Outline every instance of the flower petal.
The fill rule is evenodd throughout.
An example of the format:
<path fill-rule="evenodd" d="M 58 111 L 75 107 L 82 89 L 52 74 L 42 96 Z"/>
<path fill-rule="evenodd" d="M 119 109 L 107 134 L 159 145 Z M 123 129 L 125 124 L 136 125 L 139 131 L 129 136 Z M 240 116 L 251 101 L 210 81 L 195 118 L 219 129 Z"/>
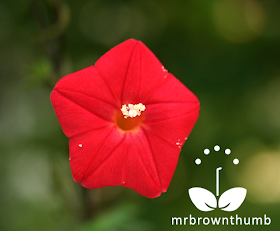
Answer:
<path fill-rule="evenodd" d="M 106 121 L 113 123 L 114 112 L 118 109 L 117 104 L 118 100 L 116 100 L 108 85 L 100 75 L 96 67 L 92 66 L 68 75 L 59 80 L 51 94 L 51 100 L 64 133 L 69 137 L 86 131 L 105 126 Z"/>
<path fill-rule="evenodd" d="M 152 92 L 148 98 L 143 102 L 146 106 L 146 111 L 145 118 L 143 121 L 143 127 L 148 131 L 170 143 L 180 148 L 184 145 L 185 141 L 189 135 L 195 124 L 198 118 L 200 106 L 197 97 L 178 80 L 172 74 L 168 74 L 164 82 Z"/>
<path fill-rule="evenodd" d="M 174 145 L 171 144 L 165 140 L 158 136 L 148 131 L 144 130 L 142 131 L 144 131 L 150 152 L 148 152 L 152 157 L 156 166 L 161 186 L 161 190 L 162 192 L 166 192 L 168 188 L 176 168 L 180 152 L 180 149 Z"/>
<path fill-rule="evenodd" d="M 129 102 L 133 103 L 137 103 L 141 102 L 147 104 L 156 102 L 177 101 L 194 103 L 199 104 L 197 97 L 189 90 L 176 78 L 168 72 L 157 58 L 141 41 L 137 41 L 131 55 L 131 59 L 129 64 L 124 86 L 122 100 L 123 103 Z"/>
<path fill-rule="evenodd" d="M 168 142 L 180 148 L 182 147 L 194 126 L 195 122 L 196 122 L 199 115 L 199 106 L 196 104 L 185 103 L 179 102 L 163 103 L 151 104 L 147 106 L 145 117 L 143 121 L 143 128 L 148 131 L 154 134 Z"/>
<path fill-rule="evenodd" d="M 51 94 L 51 101 L 55 110 L 58 120 L 66 136 L 68 137 L 91 130 L 97 129 L 108 125 L 108 121 L 105 120 L 96 115 L 89 110 L 73 101 L 69 99 L 60 93 L 55 90 L 53 90 Z"/>
<path fill-rule="evenodd" d="M 97 188 L 110 185 L 121 185 L 122 168 L 119 167 L 120 163 L 123 163 L 124 155 L 117 156 L 113 155 L 115 151 L 121 144 L 124 138 L 124 136 L 113 126 L 109 125 L 109 126 L 98 129 L 93 130 L 83 133 L 76 135 L 70 138 L 69 147 L 70 145 L 70 164 L 73 177 L 75 181 L 80 183 L 82 182 L 85 187 L 92 188 Z M 102 175 L 98 177 L 93 179 L 89 179 L 89 175 L 97 171 L 101 166 L 105 166 L 106 170 Z M 117 158 L 112 162 L 110 161 L 112 157 Z"/>
<path fill-rule="evenodd" d="M 156 166 L 150 149 L 144 134 L 142 134 L 140 130 L 138 133 L 126 133 L 122 134 L 114 127 L 106 127 L 71 137 L 70 142 L 70 158 L 71 168 L 74 180 L 80 183 L 87 188 L 98 188 L 106 186 L 111 186 L 122 185 L 131 188 L 140 194 L 151 198 L 158 197 L 162 191 Z"/>
<path fill-rule="evenodd" d="M 128 68 L 128 71 L 126 76 L 125 81 L 123 92 L 122 101 L 124 103 L 127 101 L 133 103 L 137 103 L 142 102 L 147 97 L 160 85 L 164 82 L 166 77 L 168 73 L 164 71 L 163 66 L 159 60 L 156 57 L 141 41 L 137 41 L 133 50 Z"/>
<path fill-rule="evenodd" d="M 104 101 L 98 100 L 98 99 L 94 97 L 90 97 L 84 94 L 65 90 L 61 90 L 57 91 L 56 88 L 54 91 L 58 92 L 62 97 L 63 96 L 71 101 L 76 104 L 102 119 L 107 121 L 113 123 L 114 114 L 116 110 L 120 109 L 114 105 L 111 104 Z"/>
<path fill-rule="evenodd" d="M 60 92 L 65 91 L 73 93 L 79 93 L 92 98 L 105 102 L 109 104 L 117 105 L 116 103 L 120 100 L 115 98 L 113 93 L 110 87 L 110 81 L 109 83 L 104 79 L 103 79 L 98 70 L 95 66 L 90 66 L 81 70 L 67 75 L 59 80 L 55 86 L 54 90 Z"/>
<path fill-rule="evenodd" d="M 198 99 L 189 89 L 170 73 L 169 72 L 164 82 L 156 87 L 155 88 L 149 96 L 145 98 L 146 100 L 144 101 L 146 105 L 149 104 L 155 103 L 176 102 L 184 102 L 193 104 L 197 105 L 198 110 L 200 108 L 199 104 L 200 104 Z"/>
<path fill-rule="evenodd" d="M 124 171 L 125 175 L 123 185 L 125 187 L 129 187 L 137 192 L 142 195 L 150 198 L 154 198 L 160 196 L 162 192 L 160 177 L 158 170 L 158 167 L 156 163 L 151 149 L 148 141 L 142 129 L 137 133 L 128 133 L 127 136 L 126 143 L 129 148 L 128 149 L 127 156 L 125 162 L 125 167 Z"/>
<path fill-rule="evenodd" d="M 101 75 L 110 86 L 111 90 L 118 101 L 119 99 L 119 104 L 122 104 L 121 100 L 122 96 L 123 88 L 127 74 L 128 69 L 136 42 L 134 39 L 130 39 L 118 45 L 110 50 L 97 60 L 95 64 Z"/>

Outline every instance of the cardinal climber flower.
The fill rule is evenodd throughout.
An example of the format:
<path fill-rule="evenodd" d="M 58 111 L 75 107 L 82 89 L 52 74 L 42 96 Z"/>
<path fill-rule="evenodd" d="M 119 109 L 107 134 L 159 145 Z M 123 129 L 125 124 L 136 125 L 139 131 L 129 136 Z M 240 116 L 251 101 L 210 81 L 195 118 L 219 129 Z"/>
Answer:
<path fill-rule="evenodd" d="M 159 197 L 162 192 L 166 192 L 176 168 L 181 148 L 191 131 L 199 115 L 199 102 L 196 96 L 177 79 L 169 73 L 151 51 L 140 41 L 130 39 L 118 45 L 106 53 L 92 66 L 68 75 L 59 80 L 51 94 L 51 101 L 65 136 L 70 137 L 70 166 L 74 180 L 89 189 L 121 185 L 132 189 L 144 196 L 151 198 Z"/>

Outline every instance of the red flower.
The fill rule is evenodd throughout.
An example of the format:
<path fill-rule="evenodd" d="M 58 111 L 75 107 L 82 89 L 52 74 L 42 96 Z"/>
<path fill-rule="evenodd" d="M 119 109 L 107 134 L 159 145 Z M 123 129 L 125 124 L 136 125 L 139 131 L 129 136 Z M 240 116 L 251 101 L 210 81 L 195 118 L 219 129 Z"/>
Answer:
<path fill-rule="evenodd" d="M 70 74 L 59 80 L 51 94 L 51 101 L 54 107 L 57 117 L 66 136 L 70 137 L 70 165 L 74 180 L 88 189 L 121 185 L 128 187 L 147 197 L 154 198 L 160 196 L 162 192 L 166 192 L 176 168 L 181 148 L 191 131 L 198 117 L 200 105 L 195 95 L 185 87 L 182 83 L 166 70 L 157 58 L 142 42 L 131 39 L 120 44 L 109 51 L 98 60 L 95 65 L 74 73 Z"/>

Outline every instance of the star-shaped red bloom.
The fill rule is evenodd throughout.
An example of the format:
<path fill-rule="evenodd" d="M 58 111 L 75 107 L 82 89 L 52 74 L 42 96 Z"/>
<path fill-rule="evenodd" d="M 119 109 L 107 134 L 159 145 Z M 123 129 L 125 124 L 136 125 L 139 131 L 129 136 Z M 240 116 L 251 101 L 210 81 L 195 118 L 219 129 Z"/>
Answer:
<path fill-rule="evenodd" d="M 51 100 L 57 116 L 65 135 L 70 138 L 70 165 L 74 180 L 88 189 L 121 185 L 132 189 L 144 196 L 152 198 L 160 196 L 162 192 L 166 192 L 176 168 L 181 148 L 191 131 L 199 115 L 199 102 L 196 96 L 171 74 L 167 71 L 155 56 L 142 42 L 131 39 L 118 45 L 106 53 L 96 62 L 95 66 L 91 66 L 80 71 L 70 74 L 59 80 L 51 94 Z"/>

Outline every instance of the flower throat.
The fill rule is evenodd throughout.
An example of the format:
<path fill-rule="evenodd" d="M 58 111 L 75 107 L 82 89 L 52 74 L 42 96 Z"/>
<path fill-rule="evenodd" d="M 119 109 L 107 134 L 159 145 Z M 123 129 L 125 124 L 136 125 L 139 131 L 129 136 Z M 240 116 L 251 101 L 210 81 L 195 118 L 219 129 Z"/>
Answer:
<path fill-rule="evenodd" d="M 116 120 L 117 126 L 121 129 L 125 131 L 135 130 L 140 124 L 143 118 L 143 116 L 141 116 L 141 113 L 145 111 L 146 107 L 141 103 L 137 104 L 131 104 L 125 105 L 127 104 L 122 105 L 122 108 L 117 113 Z"/>

